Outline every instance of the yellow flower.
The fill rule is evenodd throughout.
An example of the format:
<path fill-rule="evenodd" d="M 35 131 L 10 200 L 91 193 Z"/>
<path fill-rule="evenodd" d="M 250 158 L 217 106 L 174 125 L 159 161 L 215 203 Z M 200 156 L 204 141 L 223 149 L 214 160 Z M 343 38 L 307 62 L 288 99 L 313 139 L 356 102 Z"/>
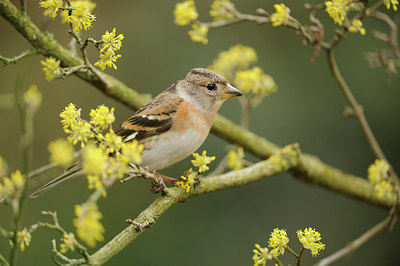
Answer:
<path fill-rule="evenodd" d="M 369 181 L 374 187 L 374 188 L 378 193 L 378 197 L 382 197 L 385 193 L 389 192 L 392 190 L 392 186 L 389 181 L 388 183 L 389 173 L 389 166 L 387 162 L 380 160 L 377 159 L 374 164 L 371 165 L 368 169 L 368 177 Z"/>
<path fill-rule="evenodd" d="M 76 109 L 75 105 L 71 103 L 58 115 L 62 118 L 61 123 L 63 126 L 63 128 L 64 130 L 72 126 L 73 125 L 75 125 L 80 121 L 81 109 Z"/>
<path fill-rule="evenodd" d="M 102 69 L 103 72 L 104 70 L 107 66 L 111 68 L 111 67 L 115 69 L 116 71 L 117 67 L 114 63 L 115 63 L 117 59 L 121 57 L 121 55 L 115 55 L 115 53 L 112 49 L 108 49 L 105 53 L 101 53 L 99 56 L 99 60 L 93 65 L 97 66 Z"/>
<path fill-rule="evenodd" d="M 142 161 L 141 156 L 141 155 L 143 151 L 143 144 L 139 144 L 139 143 L 136 139 L 131 142 L 127 143 L 123 143 L 123 144 L 121 148 L 121 152 L 123 156 L 124 160 L 126 160 L 127 163 L 132 162 L 133 162 L 136 164 L 141 164 Z"/>
<path fill-rule="evenodd" d="M 72 12 L 71 15 L 67 17 L 67 21 L 72 24 L 74 31 L 78 32 L 82 30 L 82 29 L 87 30 L 91 27 L 92 22 L 95 20 L 95 16 L 90 13 L 90 8 L 86 5 L 77 5 Z"/>
<path fill-rule="evenodd" d="M 50 158 L 49 161 L 53 163 L 59 164 L 64 167 L 68 166 L 73 162 L 74 156 L 74 150 L 73 146 L 64 139 L 60 139 L 62 138 L 52 141 L 48 144 L 48 150 L 50 154 Z"/>
<path fill-rule="evenodd" d="M 319 232 L 318 232 L 314 229 L 310 228 L 306 228 L 304 231 L 300 230 L 297 231 L 297 236 L 305 249 L 309 249 L 311 252 L 313 256 L 317 256 L 319 253 L 319 251 L 323 250 L 326 246 L 320 242 L 319 241 L 321 240 L 321 236 Z"/>
<path fill-rule="evenodd" d="M 75 249 L 76 240 L 74 234 L 72 233 L 65 234 L 67 233 L 63 234 L 63 240 L 62 238 L 63 243 L 60 244 L 60 249 L 61 253 L 65 253 L 69 250 L 74 251 Z"/>
<path fill-rule="evenodd" d="M 115 38 L 116 31 L 115 27 L 112 32 L 105 31 L 107 32 L 103 35 L 102 34 L 102 39 L 103 43 L 102 48 L 99 53 L 103 53 L 105 50 L 110 49 L 115 51 L 120 50 L 122 44 L 121 42 L 124 38 L 123 34 L 120 34 L 116 37 Z"/>
<path fill-rule="evenodd" d="M 100 219 L 102 219 L 102 214 L 98 210 L 97 204 L 93 204 L 89 206 L 83 205 L 75 205 L 75 212 L 76 218 L 74 218 L 73 223 L 76 228 L 77 235 L 90 247 L 96 246 L 96 242 L 105 240 L 104 239 L 103 235 L 105 231 L 103 226 L 100 222 Z"/>
<path fill-rule="evenodd" d="M 92 190 L 93 189 L 100 190 L 98 189 L 103 189 L 103 185 L 102 178 L 100 176 L 96 175 L 87 175 L 88 187 L 88 189 Z"/>
<path fill-rule="evenodd" d="M 70 125 L 70 129 L 64 129 L 65 132 L 69 135 L 67 139 L 74 145 L 76 145 L 79 141 L 81 144 L 81 148 L 84 148 L 89 139 L 94 137 L 94 135 L 91 130 L 91 127 L 89 123 L 81 119 L 78 123 Z"/>
<path fill-rule="evenodd" d="M 28 89 L 24 94 L 24 101 L 26 105 L 29 112 L 34 113 L 39 107 L 41 103 L 42 97 L 41 93 L 38 91 L 38 87 L 35 85 L 31 85 Z"/>
<path fill-rule="evenodd" d="M 271 15 L 271 20 L 272 24 L 274 27 L 282 25 L 287 25 L 289 21 L 290 15 L 290 9 L 287 7 L 282 3 L 280 4 L 274 4 L 274 9 L 275 7 L 276 12 Z"/>
<path fill-rule="evenodd" d="M 399 5 L 399 4 L 398 0 L 384 0 L 384 3 L 387 9 L 390 9 L 391 5 L 393 6 L 393 10 L 396 11 L 397 11 L 398 7 L 397 9 L 397 5 Z"/>
<path fill-rule="evenodd" d="M 351 4 L 351 0 L 334 0 L 330 1 L 326 1 L 325 4 L 326 8 L 325 10 L 334 21 L 336 23 L 340 25 L 342 25 L 342 24 L 346 17 L 346 15 L 349 10 L 349 5 Z"/>
<path fill-rule="evenodd" d="M 236 11 L 234 4 L 232 3 L 228 0 L 214 0 L 211 5 L 210 13 L 209 11 L 210 16 L 214 18 L 214 21 L 225 20 L 233 18 Z"/>
<path fill-rule="evenodd" d="M 288 145 L 283 148 L 277 153 L 270 156 L 268 159 L 270 161 L 274 164 L 275 168 L 275 172 L 276 170 L 278 172 L 287 170 L 292 166 L 296 164 L 297 165 L 299 153 L 298 155 L 298 150 L 293 147 L 293 145 Z"/>
<path fill-rule="evenodd" d="M 236 45 L 231 47 L 228 50 L 220 52 L 218 56 L 208 68 L 230 79 L 232 78 L 235 71 L 243 69 L 247 69 L 251 63 L 257 62 L 257 55 L 254 49 L 248 46 L 244 46 L 240 44 Z"/>
<path fill-rule="evenodd" d="M 8 171 L 8 166 L 3 157 L 0 156 L 0 178 L 6 176 Z"/>
<path fill-rule="evenodd" d="M 251 91 L 255 94 L 259 94 L 265 97 L 269 95 L 272 92 L 277 92 L 277 86 L 274 81 L 270 76 L 263 73 L 262 69 L 258 67 L 254 67 L 254 68 L 247 70 L 242 71 L 238 71 L 235 76 L 234 81 L 240 89 L 242 91 L 245 93 Z"/>
<path fill-rule="evenodd" d="M 89 0 L 77 0 L 73 1 L 70 1 L 71 5 L 71 7 L 75 9 L 80 6 L 83 6 L 88 8 L 89 12 L 92 12 L 96 6 L 96 3 L 94 3 Z M 61 15 L 61 23 L 65 23 L 68 22 L 68 10 L 64 10 L 66 11 L 62 11 L 60 15 Z"/>
<path fill-rule="evenodd" d="M 244 151 L 242 147 L 239 147 L 235 150 L 230 150 L 228 154 L 228 160 L 227 167 L 233 170 L 239 170 L 243 168 L 243 163 L 242 161 L 244 157 Z"/>
<path fill-rule="evenodd" d="M 204 150 L 201 156 L 197 153 L 194 153 L 192 154 L 195 159 L 196 160 L 191 160 L 191 163 L 196 167 L 198 167 L 198 172 L 201 173 L 209 170 L 209 167 L 206 165 L 209 164 L 217 158 L 214 156 L 210 157 L 205 154 L 208 153 Z"/>
<path fill-rule="evenodd" d="M 286 231 L 282 229 L 275 228 L 271 234 L 268 242 L 269 246 L 273 248 L 269 253 L 275 257 L 278 257 L 279 255 L 283 255 L 288 242 L 289 242 Z"/>
<path fill-rule="evenodd" d="M 19 243 L 21 251 L 23 252 L 27 246 L 28 247 L 30 244 L 31 238 L 32 238 L 30 233 L 27 228 L 25 228 L 21 231 L 17 231 L 17 243 Z"/>
<path fill-rule="evenodd" d="M 48 16 L 54 19 L 57 15 L 57 13 L 58 9 L 62 7 L 62 0 L 47 0 L 39 2 L 42 8 L 46 8 L 44 15 Z"/>
<path fill-rule="evenodd" d="M 114 108 L 111 108 L 111 110 L 107 107 L 103 105 L 99 105 L 95 110 L 92 109 L 90 113 L 91 120 L 90 123 L 95 126 L 95 128 L 99 130 L 103 130 L 110 126 L 115 120 L 114 113 Z"/>
<path fill-rule="evenodd" d="M 208 43 L 207 34 L 209 29 L 207 26 L 200 24 L 195 23 L 193 24 L 192 25 L 192 31 L 191 29 L 188 33 L 190 37 L 193 42 L 200 42 L 204 44 L 206 44 Z"/>
<path fill-rule="evenodd" d="M 255 248 L 257 249 L 253 249 L 253 252 L 254 254 L 252 258 L 254 262 L 254 266 L 262 265 L 266 265 L 266 261 L 268 260 L 272 260 L 272 256 L 269 252 L 268 248 L 260 248 L 262 247 L 258 244 L 255 244 Z"/>
<path fill-rule="evenodd" d="M 106 133 L 106 134 L 102 140 L 103 141 L 101 146 L 104 152 L 109 153 L 113 153 L 120 150 L 122 146 L 123 142 L 121 137 L 116 135 L 114 131 L 110 128 L 108 133 Z"/>
<path fill-rule="evenodd" d="M 58 68 L 60 64 L 60 61 L 55 59 L 55 58 L 50 57 L 45 60 L 46 61 L 41 61 L 41 63 L 43 67 L 43 71 L 45 72 L 46 80 L 49 81 L 53 80 L 55 77 L 58 71 Z"/>
<path fill-rule="evenodd" d="M 108 155 L 104 154 L 104 153 L 101 149 L 96 147 L 93 145 L 89 145 L 83 152 L 82 156 L 83 160 L 83 164 L 82 167 L 86 172 L 89 175 L 105 175 L 107 166 Z"/>
<path fill-rule="evenodd" d="M 349 27 L 349 31 L 353 33 L 361 32 L 360 33 L 362 34 L 360 35 L 365 35 L 366 33 L 365 27 L 364 29 L 362 26 L 363 25 L 362 22 L 358 19 L 352 21 L 352 25 Z"/>
<path fill-rule="evenodd" d="M 175 24 L 180 26 L 184 26 L 189 24 L 193 21 L 197 19 L 199 15 L 198 14 L 195 6 L 195 2 L 192 0 L 191 0 L 183 2 L 179 3 L 178 2 L 175 6 L 174 14 L 175 18 Z"/>
<path fill-rule="evenodd" d="M 188 171 L 175 182 L 175 185 L 185 190 L 186 194 L 187 193 L 194 188 L 196 173 L 194 172 L 193 171 L 191 167 Z"/>

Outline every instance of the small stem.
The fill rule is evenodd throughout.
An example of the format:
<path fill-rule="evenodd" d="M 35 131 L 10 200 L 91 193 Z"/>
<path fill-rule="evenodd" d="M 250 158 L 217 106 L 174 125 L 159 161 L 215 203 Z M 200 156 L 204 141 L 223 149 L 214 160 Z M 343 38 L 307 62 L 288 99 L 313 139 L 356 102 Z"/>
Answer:
<path fill-rule="evenodd" d="M 344 93 L 346 98 L 350 104 L 353 109 L 355 117 L 357 118 L 365 135 L 370 146 L 373 152 L 376 157 L 387 162 L 386 157 L 380 147 L 371 129 L 364 114 L 363 109 L 358 103 L 350 89 L 339 70 L 334 54 L 332 49 L 327 49 L 328 62 L 332 73 L 337 82 Z"/>
<path fill-rule="evenodd" d="M 14 219 L 12 227 L 13 234 L 12 241 L 15 244 L 11 250 L 10 259 L 10 265 L 16 265 L 17 253 L 18 253 L 17 236 L 17 231 L 21 228 L 22 222 L 22 218 L 25 205 L 27 197 L 27 190 L 29 183 L 30 178 L 28 178 L 31 167 L 32 161 L 32 151 L 33 129 L 33 112 L 28 112 L 25 104 L 23 100 L 23 81 L 26 76 L 26 72 L 29 64 L 26 64 L 22 71 L 18 75 L 17 79 L 16 94 L 17 103 L 21 118 L 22 124 L 22 132 L 23 160 L 23 173 L 26 179 L 17 207 L 15 208 Z"/>
<path fill-rule="evenodd" d="M 5 266 L 9 266 L 9 264 L 7 260 L 0 254 L 0 261 L 1 263 L 0 264 Z"/>
<path fill-rule="evenodd" d="M 284 246 L 285 249 L 290 253 L 296 257 L 296 259 L 299 259 L 299 255 L 288 246 Z"/>
<path fill-rule="evenodd" d="M 301 265 L 301 261 L 303 253 L 305 249 L 304 246 L 302 246 L 300 251 L 299 254 L 298 258 L 297 259 L 297 266 L 300 266 Z"/>
<path fill-rule="evenodd" d="M 0 55 L 0 61 L 4 62 L 3 63 L 3 66 L 7 66 L 7 65 L 12 63 L 15 64 L 20 60 L 26 57 L 37 54 L 37 51 L 33 48 L 31 48 L 23 52 L 19 55 L 15 56 L 16 57 L 10 58 L 4 57 Z"/>
<path fill-rule="evenodd" d="M 322 266 L 329 265 L 338 260 L 352 253 L 383 230 L 392 221 L 392 217 L 388 216 L 382 221 L 367 231 L 358 238 L 351 242 L 345 247 L 339 250 L 327 257 L 321 260 L 314 265 L 316 266 Z"/>
<path fill-rule="evenodd" d="M 282 262 L 276 257 L 273 257 L 273 260 L 280 266 L 284 266 Z"/>

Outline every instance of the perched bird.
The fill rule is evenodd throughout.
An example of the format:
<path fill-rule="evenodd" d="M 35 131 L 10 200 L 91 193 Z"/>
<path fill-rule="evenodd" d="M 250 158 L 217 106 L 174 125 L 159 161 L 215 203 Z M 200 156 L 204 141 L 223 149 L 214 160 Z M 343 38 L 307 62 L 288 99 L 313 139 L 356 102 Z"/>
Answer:
<path fill-rule="evenodd" d="M 225 99 L 243 95 L 243 93 L 229 84 L 224 77 L 210 70 L 201 68 L 196 68 L 189 71 L 184 78 L 180 79 L 139 110 L 119 127 L 114 132 L 121 137 L 125 143 L 135 139 L 144 146 L 141 166 L 146 167 L 151 171 L 160 170 L 180 161 L 196 151 L 208 136 L 214 118 Z M 70 177 L 83 174 L 79 164 L 71 167 L 58 177 L 48 183 L 31 195 L 33 197 Z"/>

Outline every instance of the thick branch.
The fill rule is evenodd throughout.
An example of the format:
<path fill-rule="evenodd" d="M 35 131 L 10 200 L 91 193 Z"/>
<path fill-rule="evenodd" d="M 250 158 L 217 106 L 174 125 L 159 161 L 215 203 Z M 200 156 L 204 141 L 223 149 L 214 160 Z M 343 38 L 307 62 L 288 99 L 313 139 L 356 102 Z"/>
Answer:
<path fill-rule="evenodd" d="M 165 189 L 166 195 L 158 197 L 149 207 L 139 214 L 139 215 L 134 221 L 136 224 L 141 225 L 140 228 L 130 225 L 99 250 L 91 256 L 91 258 L 95 265 L 104 263 L 113 257 L 128 245 L 143 232 L 143 230 L 152 226 L 162 214 L 168 210 L 173 204 L 184 201 L 192 197 L 211 192 L 224 189 L 243 186 L 245 184 L 251 183 L 271 176 L 280 172 L 274 163 L 268 160 L 265 160 L 244 169 L 238 171 L 234 171 L 224 174 L 212 177 L 202 178 L 200 184 L 196 186 L 194 190 L 187 193 L 182 189 L 177 187 Z"/>
<path fill-rule="evenodd" d="M 396 199 L 393 194 L 386 195 L 380 199 L 374 194 L 368 182 L 363 178 L 344 173 L 338 169 L 328 165 L 322 162 L 314 156 L 304 154 L 300 156 L 301 163 L 293 170 L 294 174 L 303 180 L 358 199 L 389 209 L 396 203 Z M 41 32 L 33 23 L 28 16 L 23 15 L 9 0 L 0 0 L 0 14 L 25 37 L 38 52 L 46 56 L 52 56 L 60 60 L 63 67 L 71 67 L 84 64 L 80 58 L 73 56 L 71 52 L 62 46 L 49 34 Z M 264 138 L 242 128 L 221 115 L 217 115 L 212 128 L 213 133 L 230 142 L 240 145 L 253 154 L 262 159 L 266 159 L 271 155 L 279 151 L 280 147 Z M 150 100 L 149 96 L 138 93 L 121 82 L 111 76 L 101 72 L 96 75 L 86 73 L 76 73 L 79 77 L 95 86 L 107 95 L 135 109 L 140 107 Z"/>

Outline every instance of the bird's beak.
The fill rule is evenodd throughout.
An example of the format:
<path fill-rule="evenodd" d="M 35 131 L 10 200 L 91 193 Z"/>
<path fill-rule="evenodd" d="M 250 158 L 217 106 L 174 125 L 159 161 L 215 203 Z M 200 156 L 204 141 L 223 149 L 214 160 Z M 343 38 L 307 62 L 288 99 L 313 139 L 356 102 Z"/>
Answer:
<path fill-rule="evenodd" d="M 234 98 L 232 97 L 242 96 L 244 93 L 240 91 L 234 87 L 229 84 L 228 85 L 225 89 L 224 89 L 219 97 L 224 99 L 227 98 Z"/>

